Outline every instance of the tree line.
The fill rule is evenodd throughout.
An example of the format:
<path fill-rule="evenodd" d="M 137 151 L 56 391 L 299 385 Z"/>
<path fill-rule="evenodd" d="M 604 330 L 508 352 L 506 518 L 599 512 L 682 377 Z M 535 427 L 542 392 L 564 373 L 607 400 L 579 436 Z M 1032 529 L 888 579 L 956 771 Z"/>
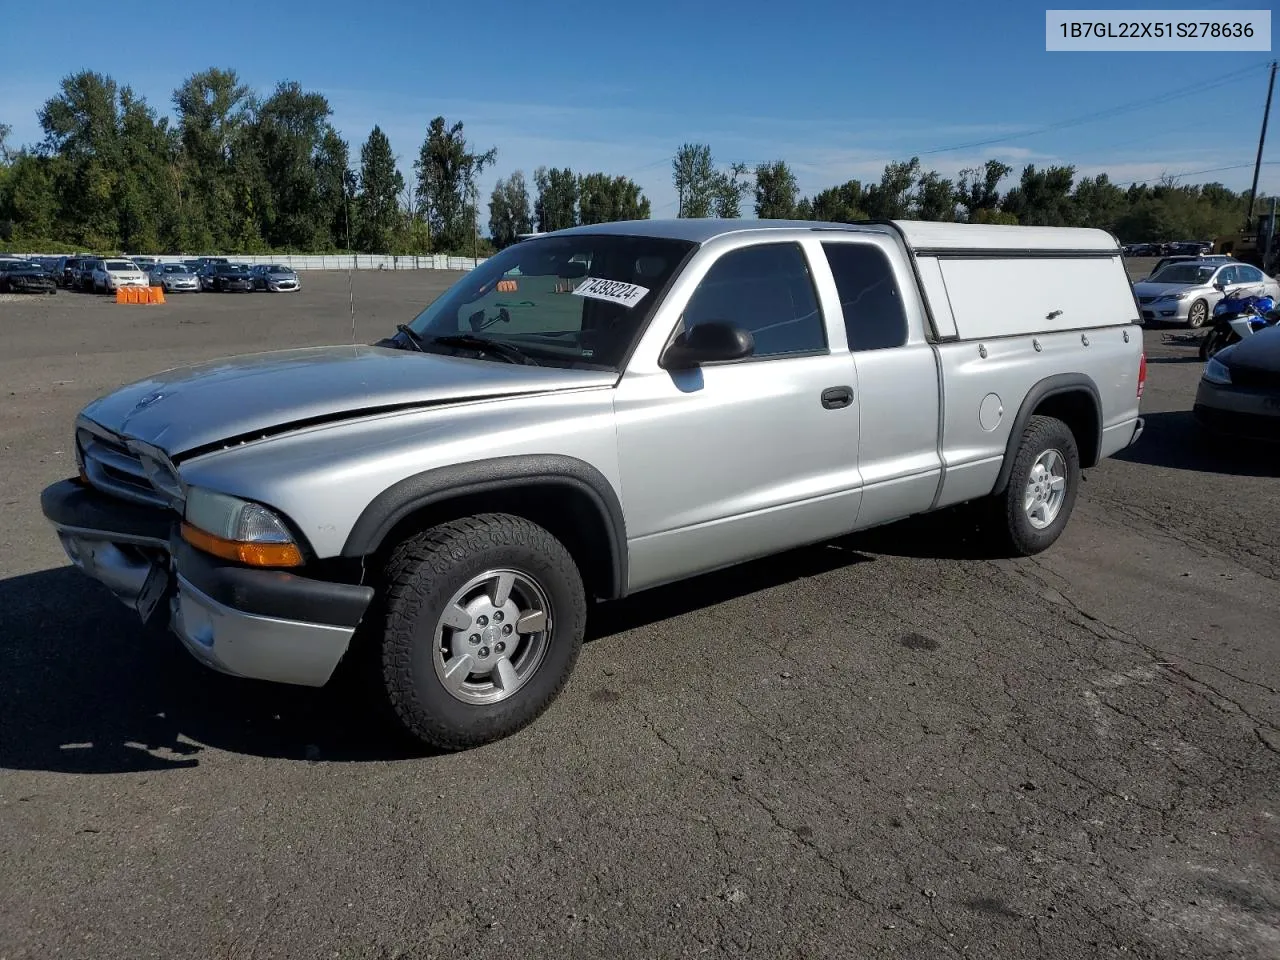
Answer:
<path fill-rule="evenodd" d="M 625 176 L 538 166 L 529 182 L 521 170 L 498 180 L 488 198 L 487 237 L 482 237 L 477 179 L 497 162 L 497 147 L 478 148 L 467 140 L 462 122 L 436 117 L 429 123 L 408 179 L 401 173 L 387 135 L 376 125 L 359 148 L 358 162 L 331 122 L 332 108 L 323 94 L 284 80 L 266 97 L 257 96 L 232 70 L 209 68 L 186 79 L 172 94 L 173 117 L 165 116 L 108 75 L 86 70 L 67 76 L 37 114 L 44 139 L 19 149 L 8 144 L 9 128 L 0 123 L 0 241 L 12 247 L 106 251 L 256 253 L 269 251 L 486 254 L 525 233 L 651 216 L 651 203 L 637 183 Z M 1104 174 L 1077 179 L 1074 166 L 1025 167 L 1010 188 L 1000 190 L 1014 168 L 993 158 L 952 178 L 922 167 L 918 158 L 887 164 L 878 182 L 849 181 L 802 196 L 794 173 L 784 159 L 759 164 L 717 163 L 708 144 L 685 143 L 671 161 L 678 217 L 737 216 L 748 206 L 760 217 L 848 222 L 876 218 L 1102 227 L 1130 242 L 1211 238 L 1240 229 L 1246 198 L 1218 183 L 1184 185 L 1169 177 L 1154 184 L 1117 185 Z"/>

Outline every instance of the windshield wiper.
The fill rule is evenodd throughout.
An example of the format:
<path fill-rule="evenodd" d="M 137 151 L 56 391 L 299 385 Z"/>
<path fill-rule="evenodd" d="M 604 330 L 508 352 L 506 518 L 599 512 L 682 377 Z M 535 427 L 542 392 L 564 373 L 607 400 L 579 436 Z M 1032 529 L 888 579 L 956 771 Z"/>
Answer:
<path fill-rule="evenodd" d="M 402 323 L 397 325 L 397 330 L 404 335 L 409 342 L 413 345 L 414 349 L 420 352 L 424 352 L 424 341 L 420 334 L 419 334 L 408 325 Z"/>
<path fill-rule="evenodd" d="M 510 344 L 488 338 L 465 334 L 434 336 L 430 342 L 448 346 L 455 346 L 474 349 L 501 357 L 511 363 L 530 365 L 539 365 L 532 357 Z"/>

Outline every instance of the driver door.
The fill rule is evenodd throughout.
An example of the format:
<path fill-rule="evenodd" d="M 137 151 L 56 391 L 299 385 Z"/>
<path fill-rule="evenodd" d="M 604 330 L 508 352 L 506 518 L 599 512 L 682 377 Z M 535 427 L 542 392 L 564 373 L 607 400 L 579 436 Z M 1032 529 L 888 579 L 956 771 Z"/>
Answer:
<path fill-rule="evenodd" d="M 834 536 L 854 527 L 861 496 L 858 456 L 859 421 L 856 374 L 846 348 L 843 327 L 835 328 L 821 310 L 810 257 L 821 248 L 795 242 L 755 242 L 715 254 L 681 308 L 675 328 L 663 332 L 670 335 L 703 322 L 724 321 L 753 333 L 755 352 L 744 359 L 703 365 L 690 370 L 669 371 L 643 363 L 628 369 L 615 392 L 620 478 L 628 525 L 629 589 L 636 590 Z M 690 264 L 690 275 L 697 275 L 700 265 Z"/>

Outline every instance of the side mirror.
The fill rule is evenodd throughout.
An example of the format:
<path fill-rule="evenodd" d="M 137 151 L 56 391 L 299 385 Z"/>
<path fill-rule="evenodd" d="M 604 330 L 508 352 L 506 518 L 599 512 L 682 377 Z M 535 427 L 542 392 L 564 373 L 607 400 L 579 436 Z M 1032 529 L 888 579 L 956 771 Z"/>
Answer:
<path fill-rule="evenodd" d="M 1226 289 L 1226 284 L 1220 281 L 1213 283 L 1213 287 L 1220 292 L 1224 292 Z"/>
<path fill-rule="evenodd" d="M 724 322 L 712 322 L 697 325 L 683 332 L 669 345 L 660 358 L 660 366 L 669 370 L 690 369 L 703 364 L 741 359 L 751 355 L 754 349 L 754 339 L 751 333 Z"/>

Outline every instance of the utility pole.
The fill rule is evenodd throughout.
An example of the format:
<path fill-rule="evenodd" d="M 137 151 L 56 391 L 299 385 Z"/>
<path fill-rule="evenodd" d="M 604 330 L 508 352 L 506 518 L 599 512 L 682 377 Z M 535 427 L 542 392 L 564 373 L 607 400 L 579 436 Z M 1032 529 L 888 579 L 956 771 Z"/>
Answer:
<path fill-rule="evenodd" d="M 1249 201 L 1245 228 L 1246 232 L 1252 229 L 1253 223 L 1253 213 L 1262 158 L 1277 69 L 1277 61 L 1273 60 L 1270 65 L 1268 90 L 1262 123 L 1251 189 L 1249 195 Z"/>

